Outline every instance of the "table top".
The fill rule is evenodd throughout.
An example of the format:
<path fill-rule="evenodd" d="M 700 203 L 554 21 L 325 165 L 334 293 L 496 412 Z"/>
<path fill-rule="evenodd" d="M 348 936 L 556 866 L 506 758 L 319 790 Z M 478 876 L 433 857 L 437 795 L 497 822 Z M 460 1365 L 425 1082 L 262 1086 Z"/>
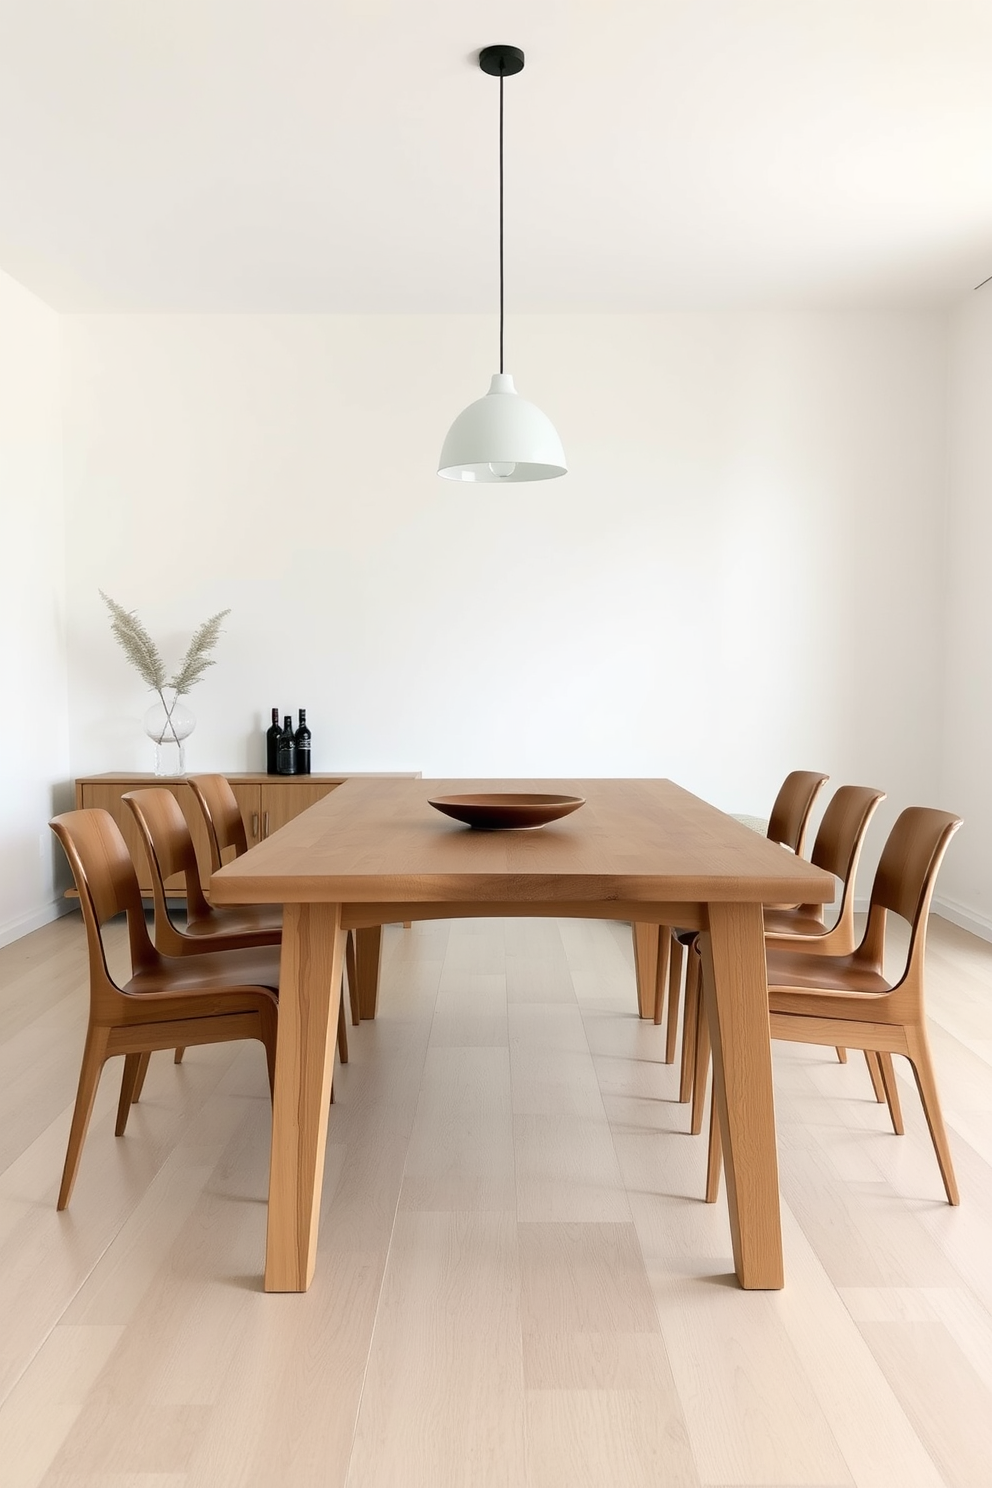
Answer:
<path fill-rule="evenodd" d="M 640 902 L 819 903 L 834 899 L 834 879 L 666 779 L 443 780 L 354 778 L 211 877 L 210 896 L 215 903 L 321 903 L 428 902 L 505 900 L 524 903 L 636 901 Z M 431 796 L 502 791 L 550 792 L 583 796 L 586 804 L 569 816 L 537 829 L 478 832 L 453 821 L 429 806 Z"/>

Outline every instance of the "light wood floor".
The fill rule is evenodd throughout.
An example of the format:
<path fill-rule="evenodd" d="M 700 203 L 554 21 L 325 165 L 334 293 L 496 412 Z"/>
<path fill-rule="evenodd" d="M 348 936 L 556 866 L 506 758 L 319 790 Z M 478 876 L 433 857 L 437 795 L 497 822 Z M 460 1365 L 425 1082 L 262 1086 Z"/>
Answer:
<path fill-rule="evenodd" d="M 108 1067 L 70 1211 L 54 1211 L 86 1013 L 81 922 L 73 915 L 0 951 L 0 1476 L 4 1488 L 489 1488 L 659 1488 L 800 1485 L 810 1488 L 990 1488 L 992 1470 L 992 947 L 935 920 L 929 966 L 935 1052 L 964 1202 L 948 1208 L 914 1091 L 906 1084 L 907 1137 L 891 1136 L 859 1058 L 842 1068 L 823 1049 L 775 1046 L 788 1287 L 781 1293 L 741 1293 L 733 1283 L 725 1208 L 703 1206 L 704 1140 L 688 1137 L 673 1070 L 660 1063 L 663 1032 L 636 1019 L 629 929 L 596 923 L 492 921 L 387 928 L 380 1019 L 351 1032 L 352 1061 L 335 1082 L 317 1276 L 307 1296 L 267 1296 L 260 1291 L 270 1113 L 260 1046 L 191 1050 L 182 1068 L 157 1055 L 125 1139 L 112 1136 L 118 1065 Z"/>

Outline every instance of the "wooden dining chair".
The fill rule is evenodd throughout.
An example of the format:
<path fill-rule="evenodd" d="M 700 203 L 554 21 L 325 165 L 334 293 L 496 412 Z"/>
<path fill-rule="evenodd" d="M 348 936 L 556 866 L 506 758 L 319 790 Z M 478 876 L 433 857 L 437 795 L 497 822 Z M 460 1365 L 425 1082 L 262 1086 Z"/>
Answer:
<path fill-rule="evenodd" d="M 152 787 L 125 793 L 122 798 L 135 822 L 148 864 L 154 904 L 154 944 L 162 955 L 179 956 L 281 945 L 282 910 L 280 906 L 212 906 L 203 893 L 192 835 L 177 799 L 170 790 Z M 186 924 L 179 925 L 170 912 L 165 883 L 172 875 L 182 875 L 186 888 Z M 342 1063 L 349 1062 L 347 1029 L 343 999 L 339 1003 L 337 1038 L 338 1052 Z M 357 981 L 353 938 L 349 932 L 346 941 L 346 973 L 349 986 L 354 989 Z M 183 1050 L 176 1048 L 175 1063 L 181 1062 Z M 140 1081 L 134 1096 L 140 1095 Z"/>
<path fill-rule="evenodd" d="M 692 1058 L 695 1049 L 700 997 L 698 959 L 687 955 L 697 932 L 673 929 L 669 932 L 671 939 L 667 984 L 668 1006 L 666 1033 L 665 1062 L 671 1064 L 675 1060 L 680 1004 L 684 1001 L 679 1100 L 684 1103 L 690 1099 Z M 774 800 L 765 836 L 799 856 L 803 856 L 807 828 L 813 806 L 828 776 L 820 772 L 794 771 L 787 775 Z M 655 1024 L 661 1023 L 666 984 L 660 977 L 656 989 Z"/>
<path fill-rule="evenodd" d="M 855 891 L 857 870 L 868 829 L 877 807 L 887 797 L 884 791 L 871 787 L 846 785 L 838 788 L 827 806 L 816 835 L 809 861 L 839 879 L 841 890 L 839 910 L 832 924 L 827 926 L 824 905 L 803 905 L 786 908 L 765 908 L 764 915 L 766 945 L 771 948 L 800 949 L 817 955 L 848 955 L 856 948 Z"/>
<path fill-rule="evenodd" d="M 221 774 L 200 774 L 186 777 L 204 820 L 211 857 L 211 872 L 217 872 L 225 861 L 224 854 L 229 849 L 233 849 L 232 856 L 240 856 L 248 850 L 247 834 L 237 798 L 227 778 Z"/>
<path fill-rule="evenodd" d="M 841 956 L 852 954 L 856 946 L 855 897 L 857 870 L 869 825 L 886 793 L 873 787 L 840 786 L 825 809 L 812 849 L 811 863 L 838 878 L 842 890 L 839 911 L 832 925 L 827 924 L 823 905 L 802 905 L 791 908 L 765 908 L 764 915 L 766 948 L 792 950 L 812 955 Z M 689 973 L 697 985 L 697 1021 L 693 1031 L 692 1063 L 688 1083 L 692 1101 L 690 1131 L 697 1135 L 701 1130 L 705 1085 L 705 1057 L 699 1041 L 698 957 L 693 957 Z M 886 1099 L 879 1061 L 872 1050 L 864 1053 L 877 1101 Z M 838 1059 L 846 1063 L 846 1051 L 838 1046 Z"/>
<path fill-rule="evenodd" d="M 186 778 L 204 820 L 211 856 L 211 871 L 216 873 L 225 860 L 225 853 L 232 849 L 231 857 L 239 856 L 248 850 L 247 835 L 238 802 L 230 783 L 223 774 L 201 774 Z M 346 978 L 353 1025 L 358 1026 L 361 1020 L 360 1014 L 355 936 L 349 930 L 346 941 Z M 345 1030 L 343 1040 L 346 1049 L 341 1059 L 347 1063 L 347 1034 Z M 278 913 L 281 926 L 281 907 L 265 908 L 271 913 Z M 339 1047 L 343 1041 L 339 1030 Z"/>
<path fill-rule="evenodd" d="M 154 943 L 162 955 L 197 954 L 206 950 L 248 948 L 263 945 L 280 945 L 282 932 L 282 907 L 265 905 L 212 906 L 204 895 L 192 835 L 174 792 L 154 786 L 126 793 L 121 797 L 136 824 L 149 867 L 154 906 Z M 170 912 L 165 884 L 173 875 L 181 875 L 185 885 L 185 924 L 180 924 Z"/>
<path fill-rule="evenodd" d="M 891 1055 L 905 1055 L 912 1067 L 949 1204 L 958 1205 L 959 1194 L 938 1095 L 926 1027 L 924 973 L 927 926 L 936 877 L 950 841 L 962 822 L 956 815 L 929 808 L 911 807 L 901 812 L 884 846 L 872 887 L 867 924 L 861 942 L 850 954 L 820 955 L 776 947 L 768 951 L 770 1028 L 772 1039 L 864 1049 L 877 1053 L 895 1133 L 902 1136 L 904 1128 Z M 892 913 L 910 926 L 909 948 L 902 975 L 893 983 L 884 974 L 887 920 Z M 719 1123 L 711 1114 L 706 1199 L 715 1200 L 721 1160 Z M 708 935 L 700 935 L 702 977 L 713 978 Z M 710 1032 L 706 1018 L 700 1024 L 701 1040 L 708 1051 Z"/>
<path fill-rule="evenodd" d="M 77 1093 L 57 1207 L 63 1210 L 69 1202 L 103 1066 L 111 1056 L 124 1055 L 124 1069 L 115 1131 L 123 1136 L 135 1090 L 153 1050 L 253 1038 L 264 1043 L 271 1090 L 274 1077 L 277 1021 L 278 950 L 270 947 L 174 958 L 160 955 L 149 938 L 137 876 L 122 834 L 108 812 L 93 808 L 62 813 L 50 823 L 68 858 L 80 900 L 88 944 L 90 1010 Z M 102 927 L 120 913 L 126 913 L 131 963 L 131 977 L 119 986 L 108 972 Z"/>

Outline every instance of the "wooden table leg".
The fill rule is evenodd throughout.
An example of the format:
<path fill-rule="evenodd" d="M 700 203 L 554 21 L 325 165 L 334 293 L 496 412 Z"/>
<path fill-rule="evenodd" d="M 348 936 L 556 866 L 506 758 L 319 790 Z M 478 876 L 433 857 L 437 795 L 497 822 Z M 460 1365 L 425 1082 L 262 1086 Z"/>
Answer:
<path fill-rule="evenodd" d="M 382 926 L 372 926 L 355 931 L 360 1011 L 362 1020 L 376 1018 L 382 936 Z"/>
<path fill-rule="evenodd" d="M 286 904 L 284 911 L 280 977 L 280 1000 L 273 1105 L 265 1285 L 266 1292 L 306 1291 L 312 1279 L 315 1257 L 345 937 L 341 927 L 340 904 Z"/>
<path fill-rule="evenodd" d="M 714 1093 L 721 1127 L 735 1267 L 741 1286 L 747 1289 L 780 1289 L 784 1284 L 780 1206 L 772 1078 L 768 998 L 762 911 L 761 905 L 711 904 L 708 908 L 709 934 L 701 937 L 704 1006 L 713 1043 Z"/>
<path fill-rule="evenodd" d="M 639 1017 L 649 1019 L 654 1019 L 660 939 L 660 929 L 658 925 L 635 922 L 632 927 Z"/>

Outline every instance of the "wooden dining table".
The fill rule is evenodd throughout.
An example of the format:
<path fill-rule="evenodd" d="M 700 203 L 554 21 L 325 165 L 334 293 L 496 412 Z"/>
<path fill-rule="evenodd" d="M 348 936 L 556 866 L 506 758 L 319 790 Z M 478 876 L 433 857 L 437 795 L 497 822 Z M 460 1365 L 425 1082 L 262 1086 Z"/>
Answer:
<path fill-rule="evenodd" d="M 833 900 L 834 879 L 666 779 L 443 780 L 353 779 L 211 877 L 209 894 L 216 904 L 281 903 L 284 907 L 264 1286 L 267 1291 L 306 1291 L 314 1273 L 326 1141 L 345 935 L 350 928 L 363 932 L 359 966 L 362 1017 L 376 1015 L 380 926 L 394 922 L 486 916 L 574 917 L 626 921 L 638 928 L 642 980 L 659 925 L 708 932 L 713 973 L 704 979 L 704 1003 L 712 1035 L 715 1093 L 722 1135 L 735 1271 L 743 1288 L 780 1288 L 784 1283 L 762 905 Z M 560 820 L 529 830 L 477 831 L 445 817 L 429 804 L 433 796 L 501 791 L 558 793 L 585 797 L 584 806 Z"/>

